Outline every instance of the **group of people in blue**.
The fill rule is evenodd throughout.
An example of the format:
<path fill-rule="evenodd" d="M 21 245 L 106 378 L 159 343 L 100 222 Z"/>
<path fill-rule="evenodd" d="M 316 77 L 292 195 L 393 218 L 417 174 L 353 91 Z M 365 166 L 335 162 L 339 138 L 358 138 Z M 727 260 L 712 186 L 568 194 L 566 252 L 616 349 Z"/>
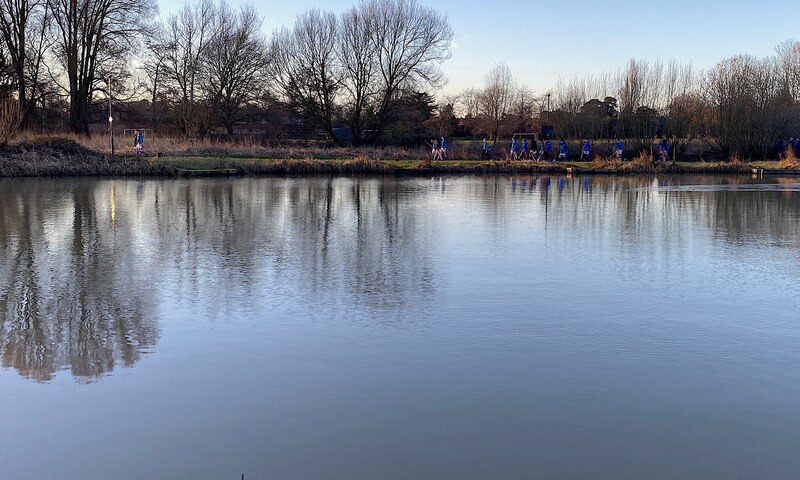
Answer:
<path fill-rule="evenodd" d="M 553 144 L 550 138 L 546 138 L 537 144 L 535 138 L 529 142 L 524 136 L 519 142 L 516 136 L 512 136 L 508 159 L 515 160 L 550 161 L 554 160 L 553 151 Z M 658 142 L 659 156 L 660 161 L 668 161 L 670 152 L 670 145 L 668 139 L 664 138 Z M 592 145 L 589 139 L 585 139 L 581 145 L 580 156 L 580 161 L 591 161 Z M 558 155 L 554 158 L 559 161 L 565 161 L 569 160 L 567 144 L 563 138 L 558 141 Z M 623 160 L 624 145 L 621 139 L 617 138 L 614 143 L 613 155 L 615 159 Z M 491 147 L 485 138 L 481 148 L 481 160 L 489 159 Z"/>
<path fill-rule="evenodd" d="M 779 137 L 777 141 L 775 146 L 776 152 L 779 158 L 783 158 L 787 153 L 791 151 L 796 157 L 800 157 L 800 138 L 790 137 L 787 144 L 785 143 L 783 137 Z"/>

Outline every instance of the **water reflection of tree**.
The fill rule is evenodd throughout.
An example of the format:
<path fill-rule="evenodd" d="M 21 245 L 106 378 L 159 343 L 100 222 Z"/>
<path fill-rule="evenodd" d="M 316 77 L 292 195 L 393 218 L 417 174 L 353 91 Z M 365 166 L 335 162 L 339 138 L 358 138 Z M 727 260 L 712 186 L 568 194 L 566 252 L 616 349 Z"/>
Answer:
<path fill-rule="evenodd" d="M 111 229 L 112 218 L 99 218 L 98 209 L 108 210 L 107 199 L 99 196 L 98 182 L 83 181 L 63 183 L 27 181 L 5 182 L 0 210 L 0 241 L 6 253 L 0 290 L 0 350 L 4 367 L 17 369 L 21 375 L 39 381 L 49 381 L 60 368 L 68 367 L 79 381 L 88 381 L 113 370 L 117 363 L 132 367 L 144 351 L 157 343 L 158 331 L 152 314 L 153 304 L 144 291 L 132 296 L 128 288 L 129 279 L 139 277 L 137 261 L 120 259 L 121 253 L 129 249 L 128 234 Z M 62 205 L 71 205 L 71 213 L 64 209 Z"/>
<path fill-rule="evenodd" d="M 583 231 L 598 239 L 611 234 L 621 236 L 620 247 L 645 243 L 665 251 L 679 250 L 688 239 L 673 234 L 689 223 L 705 225 L 718 237 L 733 244 L 742 245 L 756 238 L 769 238 L 776 244 L 787 244 L 797 245 L 800 231 L 800 194 L 794 184 L 786 188 L 755 187 L 742 189 L 755 181 L 745 176 L 690 176 L 682 177 L 610 176 L 577 177 L 568 179 L 563 192 L 554 192 L 552 176 L 517 177 L 517 186 L 524 181 L 537 187 L 540 193 L 539 203 L 547 205 L 553 218 L 570 228 L 563 229 L 579 236 Z M 785 179 L 766 179 L 777 186 L 786 183 Z"/>
<path fill-rule="evenodd" d="M 468 210 L 469 219 L 503 233 L 515 208 L 539 208 L 545 214 L 525 218 L 534 220 L 525 228 L 542 228 L 541 222 L 559 222 L 551 240 L 581 242 L 590 247 L 612 238 L 617 244 L 603 253 L 639 259 L 637 248 L 655 248 L 665 255 L 680 254 L 691 238 L 671 233 L 685 231 L 687 223 L 704 225 L 727 242 L 742 243 L 756 234 L 785 245 L 798 246 L 798 192 L 671 191 L 664 182 L 712 183 L 749 181 L 740 177 L 693 177 L 680 180 L 651 177 L 603 177 L 491 176 L 460 179 L 331 178 L 194 180 L 190 181 L 3 181 L 0 196 L 0 245 L 4 251 L 0 271 L 0 353 L 2 364 L 38 381 L 49 381 L 57 370 L 68 367 L 79 380 L 90 380 L 113 370 L 119 364 L 130 366 L 157 343 L 159 331 L 155 314 L 165 292 L 211 316 L 225 317 L 234 307 L 268 313 L 258 299 L 307 305 L 340 305 L 334 311 L 359 312 L 373 321 L 392 322 L 414 318 L 414 310 L 432 302 L 437 288 L 434 253 L 440 247 L 438 221 L 448 208 Z M 432 208 L 431 202 L 443 196 L 447 201 Z"/>

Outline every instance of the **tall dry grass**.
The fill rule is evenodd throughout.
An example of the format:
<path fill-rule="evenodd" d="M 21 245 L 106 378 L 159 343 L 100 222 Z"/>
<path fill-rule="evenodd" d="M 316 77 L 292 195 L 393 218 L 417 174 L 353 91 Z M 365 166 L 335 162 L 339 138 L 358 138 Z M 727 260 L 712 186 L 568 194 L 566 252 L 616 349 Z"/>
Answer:
<path fill-rule="evenodd" d="M 144 155 L 179 156 L 204 156 L 257 157 L 261 158 L 301 160 L 307 159 L 318 160 L 351 159 L 365 157 L 374 160 L 390 159 L 411 160 L 422 158 L 425 152 L 399 147 L 368 147 L 352 148 L 348 147 L 296 146 L 275 146 L 264 143 L 257 138 L 249 137 L 226 140 L 212 140 L 207 138 L 191 139 L 184 138 L 151 136 L 145 138 Z M 110 153 L 110 141 L 97 134 L 91 137 L 74 136 L 75 141 L 88 148 L 106 154 Z M 122 138 L 117 140 L 117 152 L 121 154 L 133 154 L 133 138 Z"/>
<path fill-rule="evenodd" d="M 785 150 L 784 154 L 781 159 L 778 163 L 778 168 L 786 170 L 795 170 L 800 168 L 800 164 L 795 154 L 794 149 L 790 146 Z"/>
<path fill-rule="evenodd" d="M 666 169 L 666 166 L 657 162 L 651 150 L 646 150 L 641 152 L 638 156 L 623 165 L 622 170 L 628 173 L 658 173 Z"/>
<path fill-rule="evenodd" d="M 5 98 L 0 101 L 0 146 L 6 146 L 15 135 L 21 126 L 23 115 L 22 109 L 19 102 L 12 98 Z"/>
<path fill-rule="evenodd" d="M 619 158 L 613 157 L 607 157 L 599 155 L 594 155 L 592 162 L 592 166 L 594 169 L 605 170 L 621 170 L 624 164 Z"/>

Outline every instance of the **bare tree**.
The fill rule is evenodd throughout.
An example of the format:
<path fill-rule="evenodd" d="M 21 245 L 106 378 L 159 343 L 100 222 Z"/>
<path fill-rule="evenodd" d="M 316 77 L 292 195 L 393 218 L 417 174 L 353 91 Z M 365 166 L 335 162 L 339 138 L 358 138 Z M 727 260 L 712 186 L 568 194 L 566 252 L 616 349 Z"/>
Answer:
<path fill-rule="evenodd" d="M 48 0 L 49 9 L 52 13 L 52 26 L 55 31 L 56 54 L 67 78 L 70 103 L 70 127 L 73 132 L 88 134 L 90 108 L 100 75 L 106 70 L 112 70 L 112 62 L 122 63 L 145 29 L 146 21 L 158 10 L 154 0 Z"/>
<path fill-rule="evenodd" d="M 163 83 L 172 104 L 172 114 L 186 137 L 201 134 L 208 128 L 208 113 L 205 107 L 202 88 L 205 68 L 203 64 L 207 49 L 212 41 L 214 34 L 216 9 L 213 0 L 200 0 L 194 4 L 187 3 L 177 14 L 170 15 L 161 33 L 161 38 L 155 49 L 156 54 L 165 56 L 153 58 L 157 63 L 163 59 Z"/>
<path fill-rule="evenodd" d="M 322 128 L 335 143 L 340 143 L 333 131 L 333 125 L 341 83 L 341 69 L 337 54 L 337 46 L 338 34 L 336 16 L 332 13 L 313 9 L 299 16 L 291 30 L 284 28 L 273 36 L 272 49 L 274 60 L 271 65 L 271 71 L 278 93 L 297 111 Z"/>
<path fill-rule="evenodd" d="M 260 32 L 261 20 L 253 5 L 243 6 L 235 13 L 224 1 L 219 4 L 215 17 L 216 34 L 205 51 L 205 64 L 207 69 L 206 82 L 207 97 L 211 100 L 212 111 L 226 129 L 228 134 L 233 134 L 233 124 L 240 120 L 243 106 L 259 98 L 265 78 L 266 69 L 269 63 L 269 53 L 266 41 Z"/>
<path fill-rule="evenodd" d="M 369 24 L 365 15 L 365 8 L 354 6 L 340 17 L 337 51 L 343 70 L 342 85 L 345 94 L 344 107 L 344 113 L 351 130 L 352 142 L 356 146 L 364 142 L 364 128 L 374 120 L 374 102 L 378 93 L 377 76 L 378 65 L 375 60 L 377 44 L 371 40 L 371 33 Z"/>
<path fill-rule="evenodd" d="M 453 34 L 445 16 L 412 0 L 364 0 L 338 18 L 330 12 L 311 10 L 300 16 L 291 30 L 285 28 L 274 35 L 272 47 L 275 57 L 272 69 L 277 91 L 298 111 L 324 129 L 335 142 L 340 142 L 333 132 L 334 121 L 341 120 L 350 128 L 353 145 L 378 141 L 386 128 L 401 116 L 405 101 L 428 88 L 441 86 L 445 81 L 439 65 L 450 56 L 450 45 Z"/>
<path fill-rule="evenodd" d="M 741 55 L 721 61 L 709 74 L 707 81 L 707 92 L 709 99 L 715 110 L 716 134 L 720 147 L 726 152 L 737 152 L 742 154 L 765 153 L 769 151 L 775 139 L 784 127 L 788 113 L 788 106 L 780 95 L 781 86 L 779 66 L 773 58 L 759 59 L 753 56 Z"/>
<path fill-rule="evenodd" d="M 377 141 L 396 112 L 403 94 L 431 87 L 441 87 L 444 83 L 444 77 L 439 66 L 451 56 L 451 47 L 453 32 L 446 16 L 428 7 L 423 7 L 414 0 L 366 0 L 359 5 L 366 23 L 370 41 L 374 42 L 378 90 L 374 128 L 369 140 Z"/>
<path fill-rule="evenodd" d="M 154 35 L 146 40 L 146 58 L 143 59 L 143 64 L 142 69 L 144 73 L 146 84 L 145 90 L 148 94 L 150 102 L 150 114 L 153 127 L 156 128 L 161 122 L 157 106 L 160 99 L 165 97 L 163 90 L 165 81 L 164 78 L 167 75 L 166 60 L 168 52 L 167 44 L 163 39 L 164 32 L 162 27 L 159 26 L 153 29 Z"/>
<path fill-rule="evenodd" d="M 29 111 L 39 92 L 41 82 L 42 64 L 45 52 L 48 46 L 48 38 L 46 30 L 49 19 L 49 6 L 45 0 L 0 0 L 0 33 L 8 55 L 13 73 L 15 87 L 22 117 L 21 121 L 24 126 L 28 123 Z"/>
<path fill-rule="evenodd" d="M 456 103 L 456 108 L 457 114 L 463 117 L 478 117 L 480 110 L 480 98 L 481 94 L 480 90 L 474 88 L 470 88 L 461 92 L 458 96 Z"/>
<path fill-rule="evenodd" d="M 521 85 L 514 91 L 511 112 L 513 124 L 513 129 L 517 132 L 527 132 L 532 130 L 535 105 L 535 99 L 533 91 L 526 85 Z"/>
<path fill-rule="evenodd" d="M 800 42 L 792 40 L 787 40 L 779 45 L 776 49 L 780 71 L 780 79 L 782 83 L 782 88 L 784 92 L 791 101 L 800 102 Z"/>
<path fill-rule="evenodd" d="M 515 89 L 515 81 L 508 65 L 504 63 L 497 63 L 485 76 L 485 85 L 481 96 L 480 107 L 481 115 L 486 125 L 487 130 L 495 144 L 497 143 L 500 130 L 504 122 L 512 107 Z"/>

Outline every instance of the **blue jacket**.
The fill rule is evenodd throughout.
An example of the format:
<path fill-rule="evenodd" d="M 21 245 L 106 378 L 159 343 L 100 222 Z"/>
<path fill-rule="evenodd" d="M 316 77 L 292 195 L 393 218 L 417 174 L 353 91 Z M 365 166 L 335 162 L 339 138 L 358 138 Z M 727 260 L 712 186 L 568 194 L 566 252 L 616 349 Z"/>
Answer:
<path fill-rule="evenodd" d="M 585 141 L 583 145 L 583 150 L 581 151 L 585 154 L 589 154 L 590 152 L 590 147 L 591 149 L 590 143 L 589 141 Z"/>
<path fill-rule="evenodd" d="M 518 149 L 518 144 L 516 140 L 513 140 L 512 143 L 511 150 L 513 151 L 517 151 Z"/>

